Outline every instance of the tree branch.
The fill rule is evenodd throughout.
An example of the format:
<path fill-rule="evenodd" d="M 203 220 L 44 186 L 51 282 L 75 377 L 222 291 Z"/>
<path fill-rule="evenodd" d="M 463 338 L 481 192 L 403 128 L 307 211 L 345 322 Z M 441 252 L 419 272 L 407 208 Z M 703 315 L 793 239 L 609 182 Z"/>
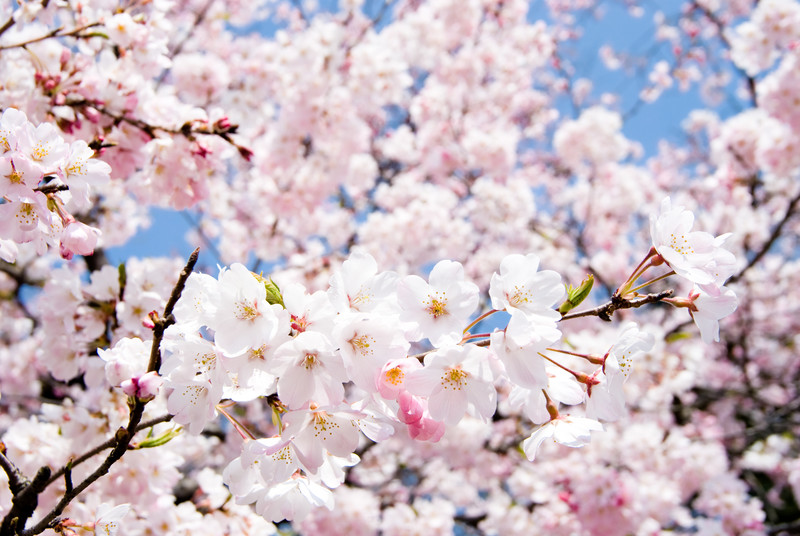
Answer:
<path fill-rule="evenodd" d="M 795 213 L 796 206 L 800 200 L 800 192 L 791 200 L 784 215 L 778 223 L 773 229 L 767 241 L 763 244 L 761 248 L 756 254 L 740 272 L 731 277 L 727 282 L 730 283 L 738 281 L 745 273 L 762 259 L 780 236 L 784 227 Z"/>
<path fill-rule="evenodd" d="M 725 25 L 712 11 L 698 1 L 694 0 L 692 3 L 691 8 L 700 12 L 714 24 L 717 28 L 719 37 L 723 44 L 730 50 L 732 49 L 730 42 L 724 33 Z M 732 64 L 733 68 L 737 70 L 745 78 L 753 105 L 757 105 L 756 83 L 754 78 L 750 76 L 743 70 L 734 64 Z"/>
<path fill-rule="evenodd" d="M 67 491 L 55 507 L 30 529 L 19 531 L 16 527 L 21 523 L 24 528 L 25 521 L 33 514 L 37 496 L 49 484 L 51 471 L 49 467 L 42 467 L 33 482 L 22 492 L 26 495 L 19 500 L 24 508 L 19 508 L 19 515 L 15 510 L 17 499 L 15 496 L 15 505 L 3 521 L 3 530 L 0 530 L 0 536 L 11 536 L 15 534 L 22 536 L 34 536 L 56 525 L 59 517 L 70 502 L 97 480 L 109 472 L 111 466 L 119 460 L 130 447 L 130 441 L 139 428 L 144 409 L 149 400 L 130 399 L 130 414 L 127 426 L 118 428 L 113 439 L 109 440 L 112 450 L 98 468 L 73 488 Z M 165 329 L 175 322 L 172 312 L 196 263 L 199 252 L 199 247 L 190 256 L 169 298 L 162 317 L 156 321 L 153 329 L 154 335 L 147 372 L 159 370 L 161 361 L 160 346 Z M 70 469 L 66 467 L 63 474 Z"/>
<path fill-rule="evenodd" d="M 112 438 L 86 452 L 73 460 L 55 472 L 47 483 L 48 486 L 57 480 L 78 465 L 84 462 L 103 451 L 108 449 L 114 447 L 116 443 L 116 439 Z M 136 432 L 143 430 L 164 422 L 169 422 L 173 416 L 168 414 L 140 423 L 136 428 Z"/>
<path fill-rule="evenodd" d="M 0 465 L 9 478 L 9 488 L 13 495 L 18 494 L 29 482 L 27 478 L 23 475 L 12 461 L 6 457 L 6 451 L 4 444 L 0 449 Z"/>
<path fill-rule="evenodd" d="M 29 39 L 29 40 L 11 45 L 0 46 L 0 50 L 4 50 L 16 48 L 22 48 L 28 45 L 51 38 L 58 37 L 69 37 L 67 36 L 83 37 L 78 34 L 85 30 L 93 27 L 103 25 L 99 22 L 93 22 L 65 32 L 61 33 L 64 29 L 63 27 L 57 28 L 40 37 Z"/>
<path fill-rule="evenodd" d="M 659 302 L 672 296 L 674 291 L 672 289 L 653 294 L 649 294 L 636 299 L 629 299 L 616 296 L 612 296 L 611 300 L 604 304 L 589 310 L 567 314 L 561 317 L 561 321 L 588 316 L 597 316 L 606 321 L 610 321 L 612 316 L 615 311 L 624 309 L 637 308 L 647 304 Z"/>

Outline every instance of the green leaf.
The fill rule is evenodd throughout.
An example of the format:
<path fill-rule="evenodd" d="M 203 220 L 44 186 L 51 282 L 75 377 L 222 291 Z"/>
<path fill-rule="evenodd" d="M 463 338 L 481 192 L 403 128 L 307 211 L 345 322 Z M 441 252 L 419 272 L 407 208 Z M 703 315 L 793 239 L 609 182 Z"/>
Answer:
<path fill-rule="evenodd" d="M 594 278 L 592 274 L 589 274 L 578 287 L 573 287 L 570 284 L 567 290 L 568 296 L 566 301 L 559 306 L 558 311 L 563 315 L 583 302 L 589 295 L 593 287 Z"/>

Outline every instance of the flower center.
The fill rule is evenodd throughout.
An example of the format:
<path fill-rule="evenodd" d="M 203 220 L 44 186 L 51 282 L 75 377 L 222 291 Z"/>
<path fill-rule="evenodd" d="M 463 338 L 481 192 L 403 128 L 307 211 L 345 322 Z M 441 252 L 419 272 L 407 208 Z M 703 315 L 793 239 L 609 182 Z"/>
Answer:
<path fill-rule="evenodd" d="M 674 233 L 670 235 L 671 243 L 670 247 L 680 254 L 683 255 L 689 255 L 695 252 L 694 251 L 685 235 L 676 236 Z"/>
<path fill-rule="evenodd" d="M 460 390 L 466 385 L 466 381 L 469 376 L 469 373 L 457 367 L 453 368 L 449 368 L 443 375 L 441 380 L 441 384 L 444 389 Z"/>
<path fill-rule="evenodd" d="M 238 302 L 236 306 L 236 311 L 235 315 L 237 319 L 242 320 L 246 320 L 253 321 L 260 316 L 256 300 L 254 300 L 250 303 L 243 301 Z"/>
<path fill-rule="evenodd" d="M 389 370 L 385 372 L 385 380 L 395 386 L 399 385 L 403 382 L 405 374 L 400 367 L 396 367 Z"/>
<path fill-rule="evenodd" d="M 526 303 L 530 302 L 531 295 L 529 291 L 523 286 L 514 285 L 514 292 L 511 294 L 507 294 L 508 300 L 510 305 L 515 306 Z"/>
<path fill-rule="evenodd" d="M 435 319 L 449 314 L 447 307 L 447 299 L 444 293 L 436 293 L 435 296 L 428 295 L 428 301 L 423 303 L 427 304 L 426 310 Z"/>
<path fill-rule="evenodd" d="M 307 370 L 311 370 L 319 364 L 319 360 L 317 354 L 311 353 L 307 353 L 304 358 L 302 364 Z"/>
<path fill-rule="evenodd" d="M 359 337 L 355 336 L 348 341 L 352 348 L 354 353 L 360 354 L 365 356 L 374 354 L 374 352 L 371 348 L 371 342 L 374 342 L 374 339 L 368 335 L 364 334 Z"/>
<path fill-rule="evenodd" d="M 49 153 L 49 147 L 44 143 L 37 143 L 33 148 L 31 153 L 31 157 L 33 160 L 40 161 L 47 157 Z"/>
<path fill-rule="evenodd" d="M 373 296 L 369 293 L 369 289 L 364 289 L 363 287 L 359 289 L 357 294 L 353 296 L 348 296 L 349 305 L 354 309 L 358 310 L 362 310 L 361 307 L 368 305 L 372 302 L 372 298 Z"/>

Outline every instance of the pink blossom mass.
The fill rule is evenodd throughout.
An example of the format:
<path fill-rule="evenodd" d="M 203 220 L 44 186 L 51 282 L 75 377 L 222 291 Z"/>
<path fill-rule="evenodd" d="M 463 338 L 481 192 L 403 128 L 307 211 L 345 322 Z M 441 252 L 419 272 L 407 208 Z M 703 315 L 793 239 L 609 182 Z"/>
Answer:
<path fill-rule="evenodd" d="M 540 0 L 0 0 L 0 536 L 166 535 L 397 536 L 789 536 L 800 531 L 800 0 Z"/>

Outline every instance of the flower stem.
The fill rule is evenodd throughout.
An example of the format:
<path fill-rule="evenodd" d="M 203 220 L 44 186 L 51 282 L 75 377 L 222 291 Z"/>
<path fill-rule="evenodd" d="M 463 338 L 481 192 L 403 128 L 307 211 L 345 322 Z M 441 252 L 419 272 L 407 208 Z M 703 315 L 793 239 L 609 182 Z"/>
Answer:
<path fill-rule="evenodd" d="M 483 314 L 478 317 L 463 330 L 463 334 L 469 333 L 467 332 L 481 321 L 495 313 L 500 311 L 493 309 Z"/>
<path fill-rule="evenodd" d="M 670 276 L 675 274 L 674 270 L 667 273 L 652 279 L 633 288 L 628 291 L 630 293 L 635 292 L 649 285 L 659 281 L 665 279 Z"/>
<path fill-rule="evenodd" d="M 595 355 L 577 353 L 566 350 L 553 348 L 548 348 L 546 350 L 574 356 L 579 357 L 588 361 L 593 364 L 597 364 L 600 365 L 604 362 L 603 358 Z"/>
<path fill-rule="evenodd" d="M 255 439 L 255 435 L 251 432 L 233 416 L 227 412 L 225 408 L 221 405 L 217 405 L 216 409 L 226 417 L 231 423 L 243 439 Z"/>

